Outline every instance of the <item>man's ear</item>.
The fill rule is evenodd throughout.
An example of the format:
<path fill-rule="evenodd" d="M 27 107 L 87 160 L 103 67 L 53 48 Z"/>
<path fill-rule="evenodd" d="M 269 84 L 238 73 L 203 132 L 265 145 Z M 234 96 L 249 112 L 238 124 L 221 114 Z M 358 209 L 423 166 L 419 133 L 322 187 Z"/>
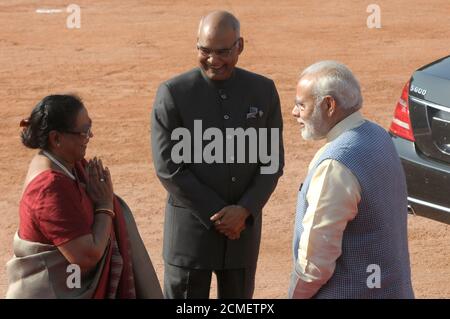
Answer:
<path fill-rule="evenodd" d="M 336 101 L 333 97 L 328 95 L 324 98 L 326 105 L 326 112 L 327 116 L 331 118 L 335 113 L 336 111 Z"/>
<path fill-rule="evenodd" d="M 239 43 L 238 54 L 241 54 L 243 52 L 244 48 L 244 40 L 241 36 L 239 39 Z"/>

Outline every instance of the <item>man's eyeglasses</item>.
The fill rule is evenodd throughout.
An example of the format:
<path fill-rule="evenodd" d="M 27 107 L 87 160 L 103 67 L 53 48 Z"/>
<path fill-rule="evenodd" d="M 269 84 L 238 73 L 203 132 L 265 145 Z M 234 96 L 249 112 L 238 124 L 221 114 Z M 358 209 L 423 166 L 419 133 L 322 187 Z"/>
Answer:
<path fill-rule="evenodd" d="M 204 47 L 197 44 L 197 48 L 201 54 L 201 55 L 205 57 L 209 57 L 210 55 L 214 54 L 217 56 L 225 58 L 229 56 L 234 48 L 239 41 L 240 39 L 239 37 L 233 44 L 230 48 L 226 48 L 220 49 L 215 50 L 210 48 Z"/>
<path fill-rule="evenodd" d="M 85 139 L 91 138 L 93 136 L 92 129 L 90 126 L 87 131 L 82 132 L 72 131 L 64 131 L 64 133 L 75 135 L 77 135 Z"/>

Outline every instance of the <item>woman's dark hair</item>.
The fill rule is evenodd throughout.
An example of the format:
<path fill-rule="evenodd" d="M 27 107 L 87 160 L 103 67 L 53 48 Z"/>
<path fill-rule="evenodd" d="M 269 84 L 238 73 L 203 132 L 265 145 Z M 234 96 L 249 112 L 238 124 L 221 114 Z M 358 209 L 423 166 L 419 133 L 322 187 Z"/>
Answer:
<path fill-rule="evenodd" d="M 41 100 L 33 109 L 29 118 L 21 122 L 21 126 L 24 126 L 21 136 L 22 143 L 28 148 L 37 149 L 37 148 L 44 149 L 48 148 L 48 140 L 49 132 L 53 130 L 62 132 L 72 130 L 75 124 L 76 118 L 79 112 L 84 106 L 82 100 L 76 95 L 69 94 L 67 95 L 50 95 Z"/>

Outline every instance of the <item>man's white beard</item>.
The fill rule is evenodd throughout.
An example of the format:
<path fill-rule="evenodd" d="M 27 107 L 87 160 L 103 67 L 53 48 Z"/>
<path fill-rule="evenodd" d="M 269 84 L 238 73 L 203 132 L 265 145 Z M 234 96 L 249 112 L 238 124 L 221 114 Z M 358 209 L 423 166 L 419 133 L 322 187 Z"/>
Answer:
<path fill-rule="evenodd" d="M 328 129 L 327 125 L 323 119 L 322 112 L 322 108 L 317 104 L 314 108 L 313 113 L 308 121 L 303 120 L 304 125 L 305 125 L 301 132 L 302 138 L 306 140 L 319 140 L 325 138 L 329 130 Z"/>

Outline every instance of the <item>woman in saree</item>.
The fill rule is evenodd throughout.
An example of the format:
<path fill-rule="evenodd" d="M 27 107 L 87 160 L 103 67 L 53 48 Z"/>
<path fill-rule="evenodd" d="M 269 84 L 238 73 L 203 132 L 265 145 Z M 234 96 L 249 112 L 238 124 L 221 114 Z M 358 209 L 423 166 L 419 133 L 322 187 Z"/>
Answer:
<path fill-rule="evenodd" d="M 6 298 L 163 298 L 159 282 L 128 206 L 124 201 L 114 194 L 110 171 L 103 164 L 101 159 L 85 160 L 86 149 L 92 136 L 92 122 L 80 98 L 73 95 L 51 95 L 46 97 L 35 106 L 29 118 L 21 121 L 22 131 L 21 140 L 26 147 L 39 150 L 32 159 L 25 180 L 19 208 L 19 228 L 14 238 L 14 257 L 6 264 L 9 284 Z"/>

